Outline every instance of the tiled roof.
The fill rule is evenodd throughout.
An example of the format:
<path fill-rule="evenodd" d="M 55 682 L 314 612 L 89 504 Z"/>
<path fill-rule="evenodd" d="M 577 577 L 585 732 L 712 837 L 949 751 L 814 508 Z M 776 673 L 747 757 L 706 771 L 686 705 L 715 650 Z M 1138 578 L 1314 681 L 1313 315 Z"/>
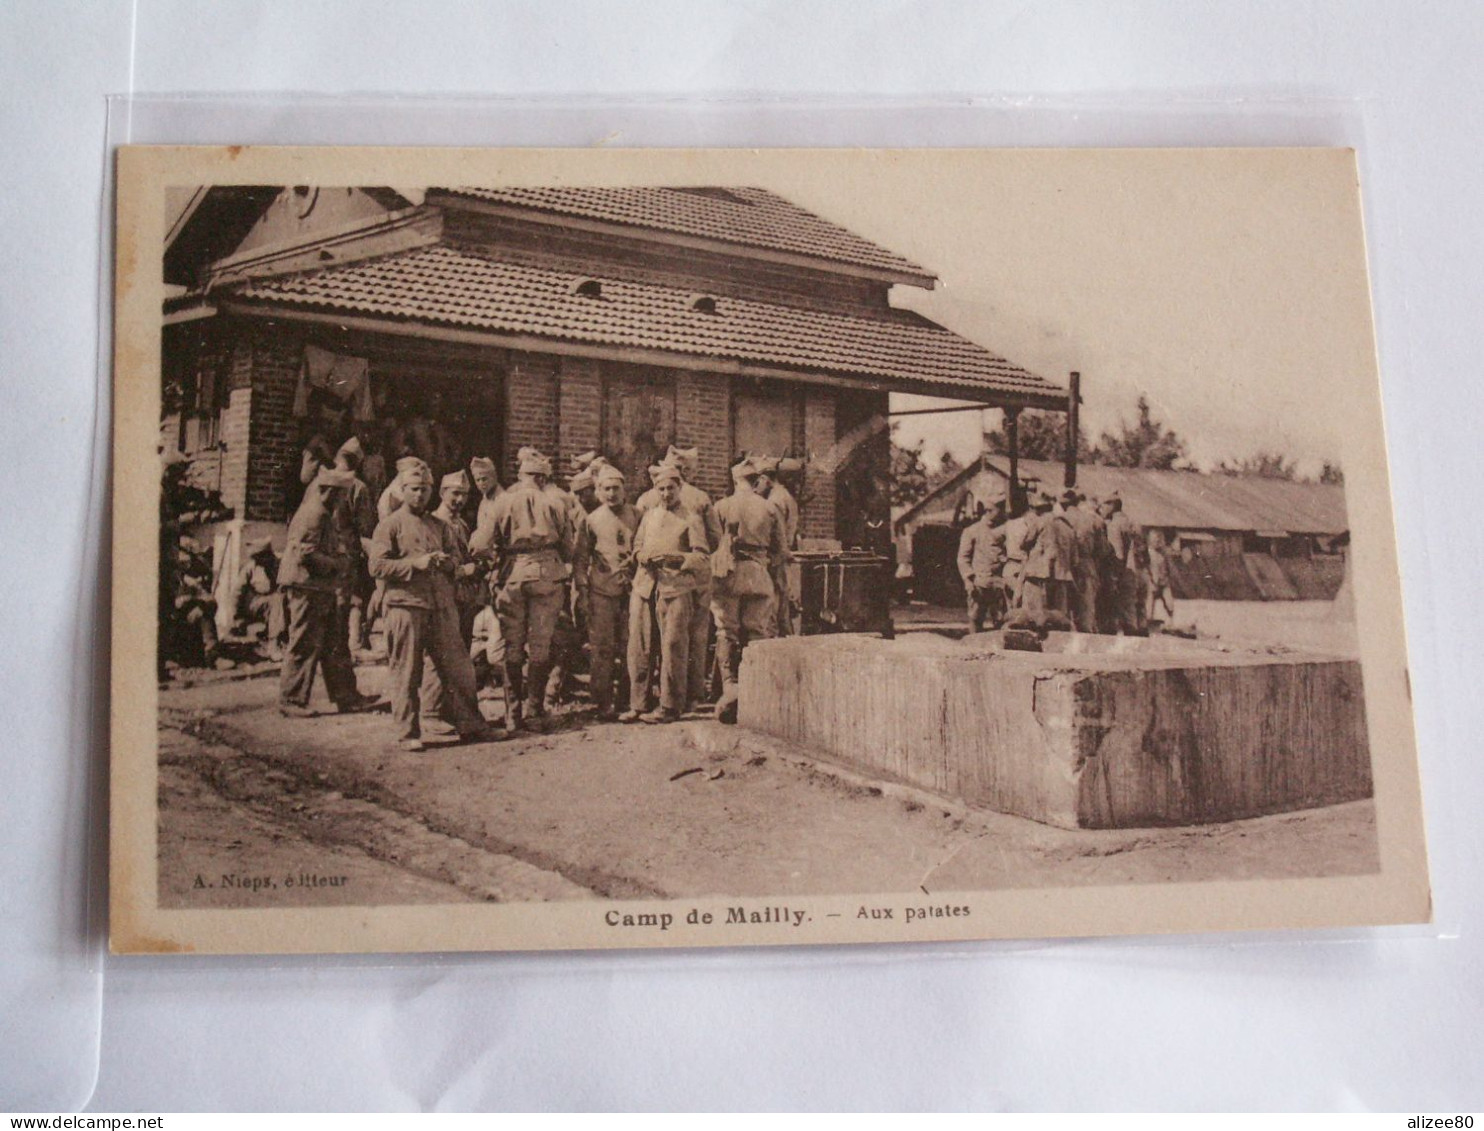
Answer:
<path fill-rule="evenodd" d="M 293 275 L 254 280 L 228 288 L 228 293 L 244 300 L 598 344 L 672 352 L 761 364 L 884 378 L 909 391 L 914 384 L 961 387 L 969 398 L 988 392 L 1065 397 L 1062 389 L 915 313 L 898 311 L 889 319 L 870 319 L 716 296 L 714 314 L 691 309 L 696 296 L 670 287 L 613 280 L 594 280 L 602 290 L 599 298 L 577 293 L 584 276 L 498 261 L 444 246 L 429 246 L 390 256 Z"/>
<path fill-rule="evenodd" d="M 659 187 L 535 187 L 498 189 L 452 188 L 437 191 L 496 203 L 682 234 L 930 278 L 930 271 L 808 211 L 765 189 L 750 187 L 663 188 Z"/>

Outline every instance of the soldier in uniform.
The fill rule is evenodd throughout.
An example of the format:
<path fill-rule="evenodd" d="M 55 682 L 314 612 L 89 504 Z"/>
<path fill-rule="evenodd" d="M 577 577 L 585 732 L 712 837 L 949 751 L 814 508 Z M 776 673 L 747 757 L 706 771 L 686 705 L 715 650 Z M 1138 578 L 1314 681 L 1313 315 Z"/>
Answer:
<path fill-rule="evenodd" d="M 1150 537 L 1150 598 L 1147 617 L 1152 621 L 1158 609 L 1163 605 L 1166 619 L 1174 618 L 1173 595 L 1168 548 L 1162 532 L 1152 531 Z"/>
<path fill-rule="evenodd" d="M 484 588 L 480 579 L 480 563 L 473 558 L 469 550 L 470 531 L 462 515 L 469 496 L 469 481 L 464 471 L 460 470 L 444 476 L 440 484 L 440 504 L 432 516 L 448 526 L 457 550 L 458 562 L 452 572 L 460 638 L 467 651 L 472 641 L 474 621 L 484 600 Z M 424 669 L 420 693 L 422 718 L 425 728 L 430 720 L 438 720 L 435 729 L 452 724 L 445 702 L 444 689 L 435 664 L 427 664 Z"/>
<path fill-rule="evenodd" d="M 480 607 L 473 624 L 473 636 L 469 650 L 475 673 L 477 690 L 494 685 L 503 686 L 505 674 L 505 649 L 497 615 L 492 606 L 485 604 Z"/>
<path fill-rule="evenodd" d="M 526 719 L 539 730 L 546 713 L 544 689 L 552 668 L 552 639 L 561 610 L 570 561 L 574 555 L 576 533 L 564 492 L 552 493 L 546 489 L 552 471 L 550 460 L 533 449 L 523 449 L 517 482 L 498 497 L 471 537 L 470 549 L 474 555 L 492 555 L 499 565 L 491 580 L 495 604 L 506 646 L 506 727 L 513 732 Z"/>
<path fill-rule="evenodd" d="M 476 518 L 477 527 L 503 490 L 499 482 L 494 462 L 490 458 L 476 456 L 471 459 L 469 469 L 475 488 L 478 492 L 478 510 Z"/>
<path fill-rule="evenodd" d="M 957 564 L 966 589 L 967 608 L 971 634 L 1000 627 L 1008 614 L 1008 587 L 1003 575 L 1008 559 L 1006 543 L 1005 500 L 995 499 L 977 520 L 965 528 L 961 536 Z"/>
<path fill-rule="evenodd" d="M 477 574 L 484 583 L 482 601 L 489 603 L 489 588 L 487 577 L 492 567 L 492 551 L 476 552 L 474 548 L 474 531 L 492 529 L 494 504 L 503 491 L 497 475 L 494 462 L 489 458 L 475 456 L 470 461 L 469 470 L 474 486 L 477 502 L 474 527 L 470 534 L 470 556 L 477 564 Z"/>
<path fill-rule="evenodd" d="M 1023 537 L 1026 527 L 1035 518 L 1034 511 L 1027 511 L 1007 520 L 1004 525 L 1006 549 L 1006 561 L 1002 569 L 1002 577 L 1005 583 L 1008 610 L 1021 608 L 1026 554 L 1023 544 Z"/>
<path fill-rule="evenodd" d="M 316 389 L 310 396 L 310 407 L 314 417 L 313 430 L 304 443 L 301 454 L 298 482 L 304 489 L 299 501 L 310 493 L 309 488 L 321 470 L 334 465 L 337 445 L 346 432 L 347 407 L 331 394 Z"/>
<path fill-rule="evenodd" d="M 247 544 L 244 554 L 245 560 L 235 580 L 234 614 L 246 633 L 260 622 L 265 630 L 261 641 L 267 658 L 281 662 L 284 630 L 284 594 L 277 588 L 277 578 L 280 562 L 267 538 Z"/>
<path fill-rule="evenodd" d="M 626 662 L 628 635 L 628 605 L 635 572 L 634 541 L 640 518 L 637 510 L 625 501 L 624 476 L 618 468 L 605 464 L 597 469 L 595 488 L 600 505 L 584 516 L 577 549 L 573 580 L 577 613 L 587 628 L 590 650 L 590 692 L 602 719 L 608 722 L 618 717 L 614 695 L 615 667 Z"/>
<path fill-rule="evenodd" d="M 1076 534 L 1077 553 L 1070 593 L 1070 615 L 1075 631 L 1094 633 L 1099 631 L 1099 593 L 1104 562 L 1108 555 L 1108 542 L 1105 522 L 1095 510 L 1082 506 L 1085 497 L 1075 488 L 1067 488 L 1062 495 L 1064 517 Z"/>
<path fill-rule="evenodd" d="M 378 498 L 376 508 L 378 522 L 383 521 L 402 505 L 403 499 L 402 491 L 403 473 L 407 470 L 427 465 L 416 455 L 407 455 L 398 459 L 396 465 L 397 473 L 387 485 Z"/>
<path fill-rule="evenodd" d="M 342 539 L 352 559 L 342 597 L 347 603 L 348 647 L 353 655 L 365 646 L 369 633 L 369 609 L 375 588 L 368 572 L 366 547 L 374 533 L 378 518 L 375 500 L 361 474 L 365 453 L 358 436 L 350 435 L 334 454 L 332 465 L 336 469 L 354 476 L 350 488 L 336 503 L 336 519 Z"/>
<path fill-rule="evenodd" d="M 712 624 L 710 614 L 711 582 L 708 570 L 698 577 L 698 592 L 690 634 L 687 686 L 687 705 L 705 702 L 710 698 L 708 691 L 709 675 L 707 662 Z M 679 503 L 688 511 L 697 515 L 706 534 L 705 552 L 709 553 L 718 547 L 720 536 L 720 528 L 713 512 L 713 504 L 708 494 L 691 483 L 698 465 L 699 453 L 698 448 L 680 449 L 671 445 L 660 465 L 674 468 L 680 474 Z M 635 505 L 641 516 L 659 503 L 658 486 L 640 496 Z"/>
<path fill-rule="evenodd" d="M 800 521 L 800 509 L 796 498 L 782 483 L 778 477 L 786 462 L 791 465 L 802 466 L 795 460 L 784 461 L 777 457 L 764 456 L 753 458 L 759 473 L 758 494 L 769 502 L 780 513 L 784 542 L 784 557 L 775 570 L 774 579 L 777 596 L 775 613 L 777 636 L 790 636 L 794 629 L 794 608 L 796 595 L 792 591 L 788 567 L 792 564 L 797 546 Z"/>
<path fill-rule="evenodd" d="M 462 469 L 443 476 L 440 486 L 440 503 L 433 516 L 449 526 L 459 550 L 461 563 L 455 574 L 455 587 L 459 613 L 460 634 L 466 645 L 472 640 L 472 624 L 483 599 L 478 576 L 479 566 L 469 551 L 471 532 L 464 515 L 470 492 L 470 483 L 467 475 Z"/>
<path fill-rule="evenodd" d="M 752 639 L 773 637 L 776 624 L 774 575 L 784 556 L 783 516 L 758 493 L 759 472 L 752 461 L 744 460 L 733 468 L 734 493 L 716 504 L 715 512 L 722 528 L 720 548 L 713 554 L 713 593 L 711 609 L 717 628 L 717 661 L 722 680 L 722 692 L 715 717 L 728 725 L 737 721 L 738 681 L 742 652 Z"/>
<path fill-rule="evenodd" d="M 402 472 L 403 505 L 379 524 L 372 542 L 370 568 L 373 576 L 386 582 L 384 615 L 389 657 L 389 677 L 394 719 L 400 744 L 407 750 L 421 750 L 420 693 L 426 660 L 431 660 L 443 688 L 442 708 L 448 721 L 467 742 L 496 738 L 478 710 L 473 665 L 459 630 L 455 575 L 464 559 L 451 527 L 428 513 L 433 487 L 432 471 L 422 462 Z"/>
<path fill-rule="evenodd" d="M 290 523 L 278 577 L 287 610 L 288 638 L 282 662 L 279 697 L 280 712 L 291 717 L 306 717 L 316 672 L 322 666 L 328 694 L 341 712 L 360 710 L 376 700 L 359 694 L 349 650 L 346 614 L 349 605 L 343 598 L 353 560 L 337 521 L 337 509 L 342 508 L 355 477 L 346 471 L 323 467 L 317 474 Z"/>
<path fill-rule="evenodd" d="M 551 668 L 543 692 L 544 702 L 555 704 L 569 701 L 574 671 L 581 665 L 585 627 L 575 610 L 575 591 L 570 582 L 571 571 L 569 555 L 557 622 L 553 631 Z M 573 553 L 587 511 L 575 490 L 562 487 L 555 479 L 549 477 L 544 490 L 560 505 L 566 509 L 573 534 Z M 521 455 L 536 452 L 534 448 L 522 448 Z"/>
<path fill-rule="evenodd" d="M 581 505 L 584 512 L 589 514 L 600 505 L 597 490 L 597 477 L 602 468 L 609 465 L 607 459 L 596 452 L 591 450 L 572 457 L 569 461 L 572 473 L 569 482 L 568 488 Z"/>
<path fill-rule="evenodd" d="M 1120 634 L 1143 635 L 1147 633 L 1144 604 L 1146 600 L 1147 583 L 1143 583 L 1140 574 L 1147 569 L 1147 549 L 1142 532 L 1123 510 L 1120 492 L 1114 491 L 1106 497 L 1104 503 L 1107 519 L 1107 534 L 1112 560 L 1112 591 L 1110 595 L 1112 630 Z"/>
<path fill-rule="evenodd" d="M 630 710 L 621 715 L 619 721 L 657 723 L 676 721 L 687 705 L 690 680 L 690 654 L 698 593 L 710 585 L 710 540 L 703 516 L 681 504 L 683 482 L 678 468 L 668 463 L 649 468 L 657 503 L 643 513 L 636 535 L 634 551 L 638 569 L 630 603 L 629 668 L 631 687 Z M 645 713 L 651 664 L 659 661 L 661 689 L 659 707 Z"/>
<path fill-rule="evenodd" d="M 1055 502 L 1049 494 L 1039 493 L 1034 502 L 1034 515 L 1029 518 L 1021 538 L 1021 545 L 1027 554 L 1022 589 L 1022 606 L 1026 612 L 1036 616 L 1051 612 L 1067 615 L 1069 604 L 1069 592 L 1075 575 L 1077 548 L 1076 534 L 1063 513 L 1053 513 Z"/>

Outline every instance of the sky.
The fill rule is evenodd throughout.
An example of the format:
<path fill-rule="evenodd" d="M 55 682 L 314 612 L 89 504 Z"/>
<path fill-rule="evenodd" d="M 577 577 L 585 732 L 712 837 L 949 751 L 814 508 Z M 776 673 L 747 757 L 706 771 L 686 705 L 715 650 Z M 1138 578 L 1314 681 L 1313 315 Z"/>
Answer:
<path fill-rule="evenodd" d="M 913 155 L 884 155 L 870 191 L 844 193 L 817 177 L 782 177 L 772 183 L 793 200 L 925 266 L 940 279 L 933 291 L 898 284 L 893 304 L 910 307 L 1065 388 L 1071 370 L 1082 372 L 1083 422 L 1090 439 L 1134 416 L 1137 396 L 1147 394 L 1156 417 L 1183 436 L 1200 467 L 1272 449 L 1299 461 L 1301 472 L 1316 473 L 1324 460 L 1343 460 L 1343 436 L 1329 408 L 1337 394 L 1377 395 L 1359 206 L 1349 155 L 1340 151 L 1123 151 L 1073 155 L 1048 150 L 966 154 L 948 178 Z M 963 462 L 980 451 L 981 413 L 903 418 L 897 436 L 909 445 L 920 437 L 931 462 L 946 448 Z M 893 410 L 952 403 L 897 395 Z"/>
<path fill-rule="evenodd" d="M 767 150 L 563 152 L 554 165 L 538 153 L 496 155 L 516 182 L 571 178 L 596 183 L 759 184 L 921 265 L 939 281 L 933 290 L 897 284 L 892 298 L 1064 388 L 1071 370 L 1082 373 L 1083 425 L 1090 440 L 1134 417 L 1138 395 L 1147 395 L 1156 418 L 1184 438 L 1195 463 L 1203 468 L 1268 451 L 1283 454 L 1312 476 L 1326 460 L 1345 464 L 1346 428 L 1367 420 L 1367 398 L 1380 408 L 1354 156 L 1343 150 L 817 150 L 806 153 Z M 998 424 L 998 412 L 902 417 L 897 438 L 910 446 L 921 438 L 930 467 L 946 449 L 963 463 L 979 453 L 984 425 Z M 408 169 L 431 178 L 486 180 L 489 172 L 434 174 L 426 158 L 408 157 Z M 896 411 L 949 403 L 895 394 Z M 383 158 L 372 157 L 379 183 L 387 173 Z"/>

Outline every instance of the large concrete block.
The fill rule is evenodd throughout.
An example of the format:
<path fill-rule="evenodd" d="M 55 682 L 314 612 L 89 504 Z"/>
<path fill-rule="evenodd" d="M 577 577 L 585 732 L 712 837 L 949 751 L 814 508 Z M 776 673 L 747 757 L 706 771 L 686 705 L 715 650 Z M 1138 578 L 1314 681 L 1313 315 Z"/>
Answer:
<path fill-rule="evenodd" d="M 952 642 L 925 633 L 892 640 L 850 635 L 800 637 L 754 642 L 745 653 L 740 686 L 740 722 L 862 771 L 983 807 L 1063 827 L 1108 828 L 1216 822 L 1365 798 L 1372 790 L 1360 668 L 1355 660 L 1249 651 L 1219 651 L 1192 641 L 1052 634 L 1043 653 L 1005 651 L 988 635 Z"/>

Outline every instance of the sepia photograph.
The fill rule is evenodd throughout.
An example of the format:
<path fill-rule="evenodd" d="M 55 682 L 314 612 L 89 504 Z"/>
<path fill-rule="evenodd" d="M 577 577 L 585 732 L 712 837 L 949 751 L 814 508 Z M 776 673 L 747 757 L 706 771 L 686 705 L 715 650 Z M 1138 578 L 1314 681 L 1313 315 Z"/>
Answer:
<path fill-rule="evenodd" d="M 501 151 L 124 147 L 117 172 L 111 945 L 117 952 L 247 952 L 783 945 L 1326 927 L 1426 921 L 1431 911 L 1355 154 L 1342 150 Z"/>

